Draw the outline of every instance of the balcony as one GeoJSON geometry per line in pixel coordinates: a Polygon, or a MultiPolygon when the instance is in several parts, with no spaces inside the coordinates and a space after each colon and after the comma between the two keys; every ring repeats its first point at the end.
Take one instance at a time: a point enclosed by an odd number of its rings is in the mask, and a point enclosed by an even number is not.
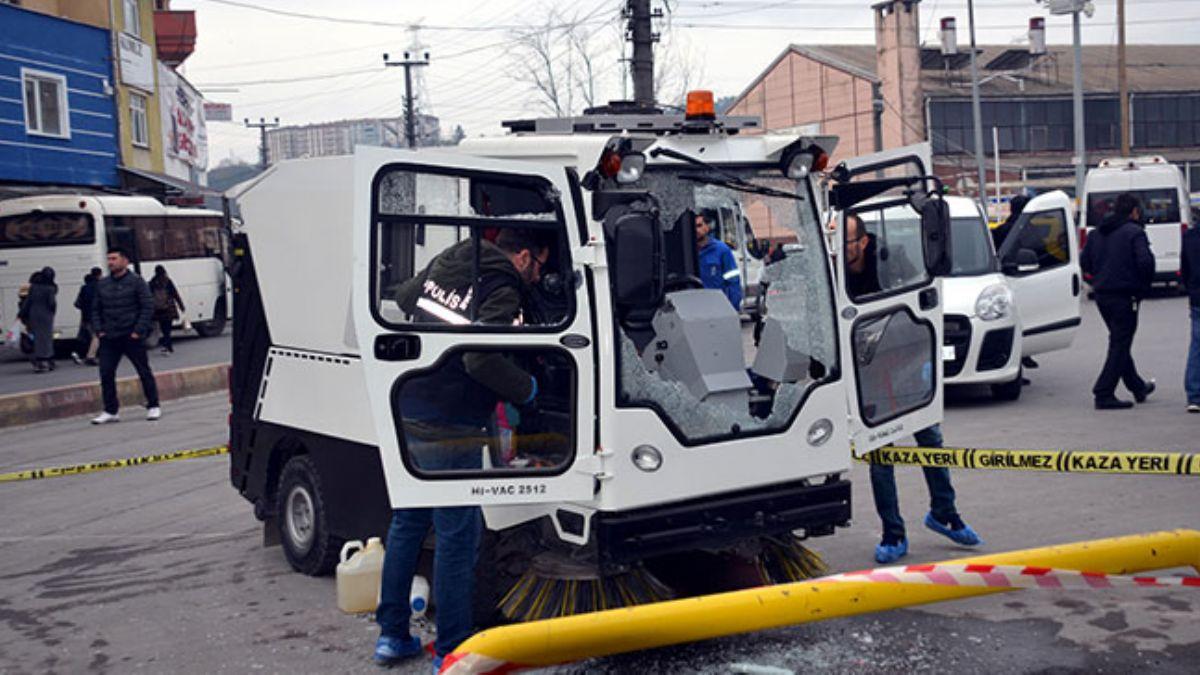
{"type": "Polygon", "coordinates": [[[155,11],[154,20],[158,59],[172,67],[176,67],[188,58],[194,50],[197,33],[194,11],[181,11],[162,10],[155,11]]]}

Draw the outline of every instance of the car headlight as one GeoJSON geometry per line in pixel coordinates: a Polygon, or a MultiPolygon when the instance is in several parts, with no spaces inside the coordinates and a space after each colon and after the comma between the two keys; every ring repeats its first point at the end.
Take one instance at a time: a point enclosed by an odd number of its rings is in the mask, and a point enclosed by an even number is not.
{"type": "Polygon", "coordinates": [[[985,288],[979,295],[975,304],[976,315],[981,319],[987,321],[998,320],[1010,315],[1012,304],[1012,293],[1006,284],[994,284],[985,288]]]}

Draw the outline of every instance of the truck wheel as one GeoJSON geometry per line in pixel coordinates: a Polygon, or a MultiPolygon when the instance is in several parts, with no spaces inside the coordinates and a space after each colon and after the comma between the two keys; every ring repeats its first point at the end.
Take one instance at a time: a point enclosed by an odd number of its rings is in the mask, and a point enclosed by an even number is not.
{"type": "Polygon", "coordinates": [[[991,389],[992,395],[995,400],[1002,401],[1017,401],[1020,397],[1022,388],[1023,368],[1019,368],[1017,375],[1013,380],[1005,383],[992,384],[991,389]]]}
{"type": "Polygon", "coordinates": [[[214,337],[220,335],[224,330],[227,320],[226,304],[223,297],[217,301],[214,311],[213,318],[209,321],[192,324],[195,331],[202,337],[214,337]]]}
{"type": "Polygon", "coordinates": [[[309,457],[302,455],[291,458],[285,465],[280,475],[276,497],[276,509],[280,540],[288,561],[295,570],[310,576],[322,576],[332,572],[337,563],[343,541],[329,533],[326,518],[326,505],[319,475],[309,457]]]}

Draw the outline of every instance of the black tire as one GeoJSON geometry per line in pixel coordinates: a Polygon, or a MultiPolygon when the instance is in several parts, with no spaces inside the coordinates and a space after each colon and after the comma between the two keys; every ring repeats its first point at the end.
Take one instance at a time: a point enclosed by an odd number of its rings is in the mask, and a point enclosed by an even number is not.
{"type": "Polygon", "coordinates": [[[992,384],[991,389],[992,397],[998,401],[1017,401],[1020,397],[1022,388],[1023,368],[1019,368],[1017,375],[1013,380],[1005,383],[992,384]]]}
{"type": "Polygon", "coordinates": [[[329,533],[326,514],[326,501],[320,477],[311,459],[304,454],[289,459],[280,474],[276,496],[276,518],[280,540],[287,560],[296,571],[309,576],[322,576],[331,573],[336,566],[344,540],[329,533]]]}
{"type": "Polygon", "coordinates": [[[217,302],[214,311],[214,315],[211,320],[194,324],[193,325],[194,330],[202,337],[213,337],[218,336],[224,331],[227,320],[226,302],[222,296],[217,302]]]}

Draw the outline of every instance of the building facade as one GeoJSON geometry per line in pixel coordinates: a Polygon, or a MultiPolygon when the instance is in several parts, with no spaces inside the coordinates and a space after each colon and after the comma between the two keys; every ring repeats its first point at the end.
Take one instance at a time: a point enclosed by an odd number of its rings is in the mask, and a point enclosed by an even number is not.
{"type": "MultiPolygon", "coordinates": [[[[765,129],[804,129],[841,136],[835,160],[927,140],[932,144],[936,172],[959,193],[975,195],[977,188],[968,47],[959,47],[951,31],[949,45],[920,46],[919,0],[888,0],[874,4],[876,45],[788,46],[736,99],[729,113],[761,116],[765,129]]],[[[999,148],[1003,192],[1012,193],[1024,188],[1074,190],[1072,91],[1073,54],[1069,45],[1045,45],[1032,29],[1029,45],[978,46],[982,118],[989,184],[994,181],[994,152],[999,148]]],[[[1159,154],[1180,165],[1190,177],[1192,191],[1200,191],[1200,80],[1195,75],[1200,58],[1200,45],[1128,45],[1127,50],[1132,155],[1159,154]]],[[[1120,154],[1120,124],[1115,45],[1083,46],[1087,164],[1120,154]]]]}
{"type": "MultiPolygon", "coordinates": [[[[24,143],[78,147],[77,156],[87,152],[112,152],[104,178],[78,175],[100,160],[98,155],[89,163],[36,161],[8,153],[21,146],[2,146],[0,164],[18,164],[27,168],[19,177],[14,169],[0,169],[0,180],[36,184],[105,185],[163,196],[188,191],[204,184],[207,164],[207,140],[201,95],[173,69],[189,56],[196,40],[193,11],[172,11],[167,0],[0,0],[0,10],[6,13],[0,24],[0,52],[24,50],[53,65],[76,61],[64,104],[70,104],[69,129],[79,129],[79,137],[41,133],[36,127],[23,133],[38,140],[24,143]],[[106,123],[96,127],[101,114],[109,115],[106,123]],[[92,147],[102,138],[108,143],[104,148],[92,147]],[[104,112],[92,109],[103,98],[104,112]],[[88,119],[76,125],[76,117],[88,119]]],[[[0,139],[15,143],[11,100],[22,101],[22,75],[8,73],[15,61],[0,57],[0,92],[10,85],[18,88],[16,98],[0,93],[0,139]]],[[[23,116],[40,114],[41,108],[30,108],[23,116]]],[[[47,79],[46,91],[52,91],[55,84],[47,79]]],[[[53,152],[28,147],[27,152],[53,152]]],[[[65,151],[59,149],[59,159],[65,160],[65,151]]]]}
{"type": "MultiPolygon", "coordinates": [[[[298,126],[281,127],[267,132],[268,161],[272,163],[290,159],[351,154],[357,145],[397,147],[405,147],[404,118],[374,118],[338,121],[298,126]]],[[[415,127],[418,146],[431,146],[440,144],[440,120],[435,116],[417,114],[415,127]]]]}
{"type": "Polygon", "coordinates": [[[111,187],[119,185],[119,152],[109,31],[72,20],[44,14],[7,4],[0,4],[0,184],[68,184],[111,187]]]}

